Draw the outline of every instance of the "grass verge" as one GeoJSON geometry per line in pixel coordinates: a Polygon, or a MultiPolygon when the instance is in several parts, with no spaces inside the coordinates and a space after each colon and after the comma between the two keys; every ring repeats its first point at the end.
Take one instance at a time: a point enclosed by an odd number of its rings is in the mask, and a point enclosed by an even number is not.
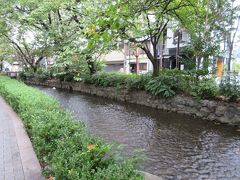
{"type": "Polygon", "coordinates": [[[100,139],[94,137],[87,133],[84,127],[84,125],[76,121],[71,114],[63,110],[58,102],[53,98],[48,96],[36,89],[28,86],[21,82],[0,75],[0,95],[8,102],[21,118],[29,135],[38,158],[43,168],[44,175],[48,177],[52,176],[56,179],[73,180],[81,179],[92,180],[128,180],[143,179],[143,175],[136,170],[136,158],[119,158],[115,151],[112,150],[111,145],[104,142],[100,139]]]}

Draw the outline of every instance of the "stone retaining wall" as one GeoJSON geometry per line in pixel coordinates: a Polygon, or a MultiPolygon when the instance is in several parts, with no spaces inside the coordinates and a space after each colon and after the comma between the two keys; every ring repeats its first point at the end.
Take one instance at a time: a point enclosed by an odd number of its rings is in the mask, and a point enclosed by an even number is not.
{"type": "Polygon", "coordinates": [[[146,106],[178,113],[185,114],[198,117],[212,121],[217,121],[228,124],[240,126],[240,105],[238,104],[219,101],[207,100],[201,100],[199,101],[187,96],[182,95],[178,95],[172,98],[162,98],[150,95],[144,91],[129,91],[125,89],[121,89],[110,87],[97,87],[94,85],[90,85],[82,83],[74,82],[62,82],[55,80],[50,80],[41,82],[34,80],[26,81],[27,84],[48,86],[82,92],[103,97],[117,100],[146,106]]]}

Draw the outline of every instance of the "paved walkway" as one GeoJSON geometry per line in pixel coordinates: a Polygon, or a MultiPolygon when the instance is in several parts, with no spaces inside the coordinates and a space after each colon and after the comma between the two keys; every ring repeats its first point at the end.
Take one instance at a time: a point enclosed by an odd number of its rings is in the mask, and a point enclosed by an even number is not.
{"type": "Polygon", "coordinates": [[[41,175],[41,170],[40,165],[34,152],[29,138],[23,126],[22,121],[18,117],[14,111],[5,102],[1,96],[0,99],[0,180],[38,180],[43,179],[41,175]]]}

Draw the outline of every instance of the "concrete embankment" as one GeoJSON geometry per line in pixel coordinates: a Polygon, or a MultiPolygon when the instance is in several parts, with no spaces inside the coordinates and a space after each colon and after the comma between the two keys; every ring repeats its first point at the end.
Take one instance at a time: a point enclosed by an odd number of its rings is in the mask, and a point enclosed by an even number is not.
{"type": "Polygon", "coordinates": [[[217,121],[219,122],[237,126],[240,126],[240,104],[211,100],[197,100],[191,97],[183,95],[178,95],[174,97],[170,98],[164,98],[153,96],[144,91],[129,91],[126,89],[122,89],[111,87],[98,87],[94,85],[91,85],[78,82],[61,82],[57,80],[50,80],[41,82],[37,80],[29,80],[24,82],[28,83],[27,84],[48,86],[53,87],[81,92],[117,100],[146,106],[158,109],[189,115],[199,117],[211,121],[217,121]]]}

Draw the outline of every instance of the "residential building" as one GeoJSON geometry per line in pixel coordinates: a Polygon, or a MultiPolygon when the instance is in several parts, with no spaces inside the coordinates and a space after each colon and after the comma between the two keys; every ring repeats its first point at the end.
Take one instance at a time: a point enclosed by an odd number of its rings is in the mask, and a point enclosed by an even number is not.
{"type": "MultiPolygon", "coordinates": [[[[139,74],[146,73],[153,70],[152,64],[148,58],[144,51],[139,48],[130,47],[128,41],[125,41],[121,43],[120,42],[118,50],[113,51],[108,54],[106,54],[104,58],[106,62],[105,71],[119,71],[128,73],[132,73],[137,71],[139,74]]],[[[171,69],[175,68],[177,63],[176,60],[176,56],[182,56],[184,55],[181,49],[189,43],[190,39],[188,35],[185,31],[181,30],[174,31],[169,28],[164,34],[164,37],[161,43],[159,41],[158,50],[159,61],[161,61],[160,66],[171,69]]],[[[150,41],[148,46],[152,49],[150,41]]],[[[184,68],[181,64],[179,67],[184,68]]]]}
{"type": "Polygon", "coordinates": [[[141,74],[146,73],[152,70],[152,65],[148,58],[147,57],[144,51],[139,48],[137,48],[131,47],[129,41],[125,41],[119,44],[119,49],[111,52],[104,57],[106,64],[105,70],[108,71],[122,71],[128,73],[133,73],[137,71],[141,74]]]}

